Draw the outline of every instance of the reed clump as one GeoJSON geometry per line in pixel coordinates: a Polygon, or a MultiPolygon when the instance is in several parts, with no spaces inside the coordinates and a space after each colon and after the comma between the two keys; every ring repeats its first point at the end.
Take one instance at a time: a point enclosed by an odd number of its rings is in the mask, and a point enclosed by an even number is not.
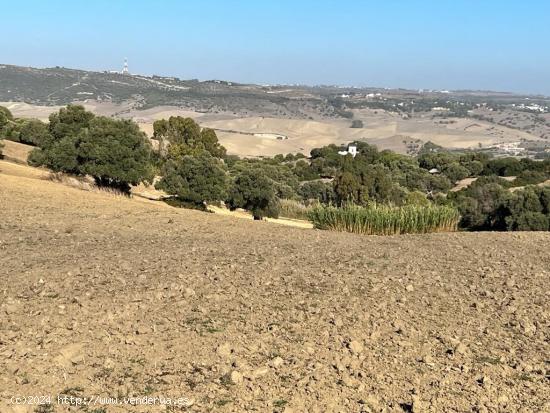
{"type": "MultiPolygon", "coordinates": [[[[314,209],[314,205],[307,205],[303,203],[294,200],[286,199],[280,199],[279,202],[279,216],[281,217],[302,220],[308,220],[309,213],[314,209]]],[[[317,205],[318,203],[314,204],[317,205]]]]}
{"type": "Polygon", "coordinates": [[[457,210],[448,206],[426,206],[410,205],[398,207],[374,204],[365,207],[349,204],[339,208],[334,206],[316,206],[309,212],[308,216],[316,228],[337,231],[342,231],[370,235],[382,235],[413,234],[435,232],[447,232],[456,231],[460,217],[457,210]]]}

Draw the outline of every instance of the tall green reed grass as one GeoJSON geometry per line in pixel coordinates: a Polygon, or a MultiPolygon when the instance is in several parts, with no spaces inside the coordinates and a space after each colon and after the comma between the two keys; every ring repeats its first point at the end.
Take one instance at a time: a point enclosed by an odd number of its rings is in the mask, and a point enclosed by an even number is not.
{"type": "Polygon", "coordinates": [[[332,206],[316,206],[309,212],[308,216],[316,228],[329,230],[340,231],[371,235],[384,235],[407,234],[456,231],[460,216],[456,209],[446,206],[422,206],[412,205],[397,207],[375,204],[365,207],[349,204],[339,208],[332,206]]]}

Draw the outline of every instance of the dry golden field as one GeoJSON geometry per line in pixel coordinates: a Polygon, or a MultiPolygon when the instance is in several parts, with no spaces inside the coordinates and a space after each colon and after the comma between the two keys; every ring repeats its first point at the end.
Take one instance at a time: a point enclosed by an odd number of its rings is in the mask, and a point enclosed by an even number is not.
{"type": "MultiPolygon", "coordinates": [[[[503,142],[516,142],[522,139],[531,140],[541,140],[538,136],[519,130],[478,120],[466,119],[454,119],[454,123],[442,124],[428,115],[424,118],[402,119],[399,115],[381,110],[362,109],[354,111],[354,118],[363,122],[364,128],[350,128],[351,121],[347,119],[296,119],[254,116],[240,117],[227,113],[202,113],[169,106],[160,106],[144,110],[137,110],[128,103],[122,104],[90,101],[80,102],[89,110],[99,115],[113,116],[134,119],[143,131],[152,137],[154,120],[174,116],[192,117],[203,127],[215,128],[221,143],[227,148],[229,153],[241,156],[273,156],[280,153],[302,152],[307,155],[311,149],[331,144],[345,144],[354,140],[363,140],[376,145],[381,149],[388,149],[401,153],[408,152],[405,142],[419,140],[423,142],[430,141],[447,148],[475,148],[503,142]],[[283,135],[288,139],[276,139],[273,135],[283,135]]],[[[36,117],[46,121],[49,113],[60,109],[55,106],[38,106],[17,102],[0,102],[0,106],[7,106],[16,117],[36,117]]]]}

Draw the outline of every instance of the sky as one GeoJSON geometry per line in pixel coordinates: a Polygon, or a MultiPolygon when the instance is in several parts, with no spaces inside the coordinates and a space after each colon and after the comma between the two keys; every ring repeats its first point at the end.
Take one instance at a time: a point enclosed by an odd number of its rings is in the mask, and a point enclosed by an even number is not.
{"type": "Polygon", "coordinates": [[[127,56],[131,73],[175,76],[185,79],[219,79],[246,83],[363,86],[420,89],[468,89],[550,94],[550,0],[540,0],[261,0],[143,1],[139,0],[49,1],[0,0],[0,63],[39,67],[60,66],[91,70],[120,70],[127,56]]]}

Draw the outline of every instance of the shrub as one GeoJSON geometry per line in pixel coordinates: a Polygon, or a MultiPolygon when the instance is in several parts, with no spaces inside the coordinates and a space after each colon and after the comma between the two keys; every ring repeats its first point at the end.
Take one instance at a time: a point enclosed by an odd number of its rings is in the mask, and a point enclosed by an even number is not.
{"type": "Polygon", "coordinates": [[[393,207],[374,204],[365,207],[349,204],[341,208],[330,206],[317,206],[310,212],[309,217],[316,228],[350,232],[371,235],[389,235],[411,233],[421,233],[455,231],[459,220],[459,214],[456,209],[446,206],[433,206],[427,207],[413,206],[393,207]]]}

